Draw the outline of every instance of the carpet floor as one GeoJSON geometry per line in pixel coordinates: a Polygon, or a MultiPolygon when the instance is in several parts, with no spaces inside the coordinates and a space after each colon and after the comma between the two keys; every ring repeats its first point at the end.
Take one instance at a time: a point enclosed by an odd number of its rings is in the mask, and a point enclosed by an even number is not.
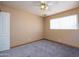
{"type": "Polygon", "coordinates": [[[78,48],[74,48],[67,46],[63,45],[53,42],[46,40],[42,40],[35,42],[21,46],[13,48],[12,48],[9,50],[0,52],[0,57],[79,57],[79,49],[78,48]]]}

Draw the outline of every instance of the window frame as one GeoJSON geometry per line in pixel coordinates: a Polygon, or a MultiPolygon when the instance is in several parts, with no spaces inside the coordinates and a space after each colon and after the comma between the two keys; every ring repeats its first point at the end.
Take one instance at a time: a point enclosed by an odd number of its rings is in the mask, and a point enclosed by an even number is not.
{"type": "Polygon", "coordinates": [[[49,26],[51,30],[58,29],[78,29],[78,24],[79,26],[78,22],[79,16],[78,17],[79,14],[75,14],[67,16],[56,18],[50,19],[49,25],[50,24],[49,26]],[[51,27],[51,21],[53,20],[57,20],[64,19],[66,17],[72,17],[70,16],[75,16],[76,18],[76,24],[75,28],[55,28],[51,27]]]}

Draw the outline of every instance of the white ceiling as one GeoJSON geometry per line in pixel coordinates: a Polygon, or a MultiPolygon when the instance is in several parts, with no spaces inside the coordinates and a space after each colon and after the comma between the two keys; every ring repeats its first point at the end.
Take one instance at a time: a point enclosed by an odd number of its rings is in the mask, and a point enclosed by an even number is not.
{"type": "MultiPolygon", "coordinates": [[[[48,10],[45,11],[47,12],[45,12],[47,16],[58,13],[64,11],[74,8],[79,7],[79,1],[46,1],[46,2],[48,5],[48,10]]],[[[5,5],[6,5],[17,8],[27,11],[28,11],[34,14],[41,16],[40,3],[40,1],[2,1],[4,2],[0,2],[5,5]]]]}

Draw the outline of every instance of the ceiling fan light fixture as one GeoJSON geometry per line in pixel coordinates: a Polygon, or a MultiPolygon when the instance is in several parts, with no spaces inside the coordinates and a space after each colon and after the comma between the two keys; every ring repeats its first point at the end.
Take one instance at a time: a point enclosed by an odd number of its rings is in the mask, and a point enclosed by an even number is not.
{"type": "Polygon", "coordinates": [[[41,1],[40,7],[41,9],[41,15],[44,16],[45,14],[45,12],[48,8],[48,4],[45,3],[45,1],[41,1]]]}
{"type": "Polygon", "coordinates": [[[41,4],[41,10],[45,9],[45,5],[43,4],[41,4]]]}
{"type": "Polygon", "coordinates": [[[41,6],[41,10],[45,10],[48,9],[48,5],[44,3],[41,3],[41,4],[40,8],[41,6]]]}

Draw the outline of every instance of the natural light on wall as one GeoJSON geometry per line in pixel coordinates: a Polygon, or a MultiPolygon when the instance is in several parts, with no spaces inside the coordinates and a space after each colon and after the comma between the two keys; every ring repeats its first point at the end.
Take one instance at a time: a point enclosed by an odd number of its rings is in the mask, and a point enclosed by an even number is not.
{"type": "Polygon", "coordinates": [[[51,19],[50,22],[50,29],[78,29],[78,28],[77,24],[78,26],[77,22],[78,18],[77,15],[72,15],[70,16],[63,17],[61,18],[51,19]]]}

